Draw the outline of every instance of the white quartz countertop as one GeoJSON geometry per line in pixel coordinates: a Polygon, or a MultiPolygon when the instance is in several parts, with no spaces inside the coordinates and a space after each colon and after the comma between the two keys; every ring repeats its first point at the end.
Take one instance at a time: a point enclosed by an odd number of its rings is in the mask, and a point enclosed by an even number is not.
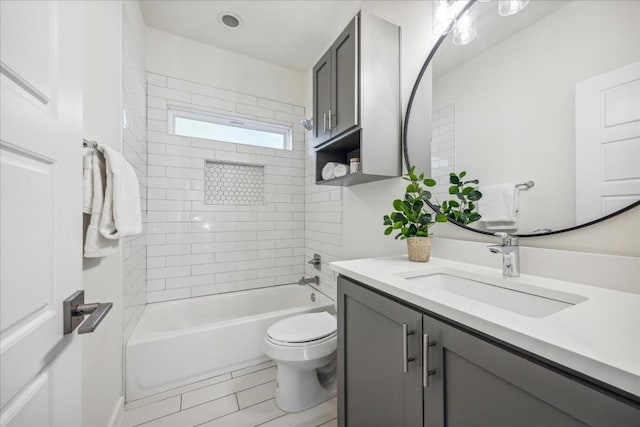
{"type": "Polygon", "coordinates": [[[501,270],[435,258],[426,263],[409,262],[406,256],[352,260],[331,263],[332,270],[393,296],[520,348],[636,396],[640,398],[640,295],[535,276],[526,275],[513,279],[503,279],[501,270]],[[535,318],[519,314],[443,290],[403,278],[419,274],[452,273],[456,272],[509,285],[516,290],[519,285],[531,285],[554,292],[570,293],[587,299],[582,302],[568,307],[545,317],[535,318]]]}

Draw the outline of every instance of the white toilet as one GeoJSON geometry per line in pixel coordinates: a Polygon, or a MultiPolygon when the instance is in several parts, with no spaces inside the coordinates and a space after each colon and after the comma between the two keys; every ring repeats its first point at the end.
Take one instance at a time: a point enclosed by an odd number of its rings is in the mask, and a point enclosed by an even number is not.
{"type": "Polygon", "coordinates": [[[279,408],[287,412],[297,412],[314,406],[336,395],[336,370],[337,324],[336,318],[328,312],[320,312],[293,316],[276,322],[268,329],[263,342],[263,350],[265,354],[277,362],[277,374],[276,403],[279,408]]]}

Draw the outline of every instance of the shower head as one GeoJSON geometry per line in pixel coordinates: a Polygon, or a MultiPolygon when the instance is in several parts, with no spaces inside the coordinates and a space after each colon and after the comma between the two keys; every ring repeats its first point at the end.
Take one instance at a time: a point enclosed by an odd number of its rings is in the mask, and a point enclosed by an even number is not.
{"type": "Polygon", "coordinates": [[[305,119],[307,118],[300,120],[300,124],[307,130],[312,130],[313,128],[313,119],[305,119]]]}

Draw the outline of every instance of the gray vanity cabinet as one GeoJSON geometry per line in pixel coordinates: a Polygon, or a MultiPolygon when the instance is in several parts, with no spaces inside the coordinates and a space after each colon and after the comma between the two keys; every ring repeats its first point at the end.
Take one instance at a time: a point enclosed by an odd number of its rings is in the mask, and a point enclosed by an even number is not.
{"type": "Polygon", "coordinates": [[[456,427],[480,425],[496,427],[585,426],[640,426],[640,411],[575,380],[462,330],[425,315],[423,319],[423,332],[429,343],[426,367],[431,374],[425,383],[424,408],[425,426],[441,426],[456,427]]]}
{"type": "Polygon", "coordinates": [[[418,426],[437,427],[458,427],[481,426],[501,427],[594,426],[613,427],[640,426],[640,405],[566,370],[541,361],[464,326],[436,318],[432,314],[381,294],[344,276],[338,276],[338,416],[339,426],[358,427],[418,426]]]}
{"type": "Polygon", "coordinates": [[[338,383],[338,417],[340,426],[362,427],[385,426],[422,426],[421,343],[422,331],[422,317],[420,313],[367,290],[340,276],[338,292],[338,374],[340,379],[338,383]]]}

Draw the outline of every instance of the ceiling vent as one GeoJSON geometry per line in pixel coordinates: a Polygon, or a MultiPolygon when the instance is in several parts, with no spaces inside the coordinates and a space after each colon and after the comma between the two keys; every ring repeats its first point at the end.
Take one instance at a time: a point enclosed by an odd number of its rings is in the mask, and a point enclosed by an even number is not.
{"type": "Polygon", "coordinates": [[[220,24],[224,27],[228,29],[235,30],[239,29],[243,23],[240,17],[234,13],[228,12],[223,12],[218,15],[218,20],[220,24]]]}

